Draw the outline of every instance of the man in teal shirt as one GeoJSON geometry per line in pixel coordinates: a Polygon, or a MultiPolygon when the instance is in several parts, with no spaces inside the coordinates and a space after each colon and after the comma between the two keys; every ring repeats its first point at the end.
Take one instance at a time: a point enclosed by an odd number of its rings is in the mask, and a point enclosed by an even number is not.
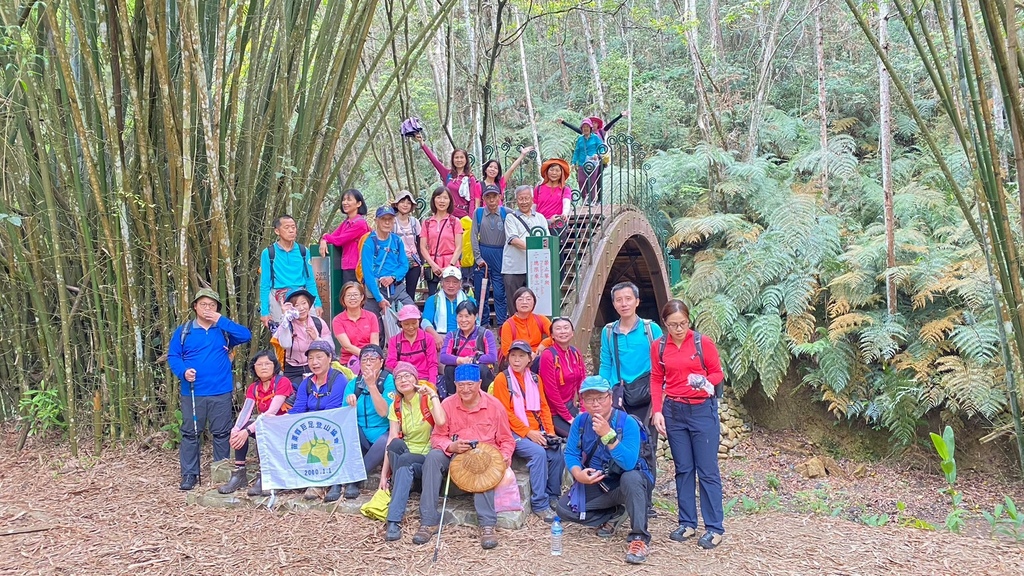
{"type": "Polygon", "coordinates": [[[261,322],[273,333],[281,320],[283,303],[287,294],[293,289],[306,288],[314,298],[312,305],[316,310],[318,315],[322,315],[322,303],[318,294],[316,282],[308,252],[304,246],[296,242],[297,234],[297,226],[293,217],[286,214],[274,219],[274,231],[278,238],[276,242],[262,251],[260,262],[260,308],[261,322]]]}
{"type": "MultiPolygon", "coordinates": [[[[640,303],[638,286],[628,281],[613,285],[610,294],[619,319],[606,325],[601,332],[600,376],[612,383],[615,406],[637,417],[646,424],[650,423],[651,395],[661,390],[651,390],[650,374],[651,370],[651,344],[663,335],[662,328],[655,322],[641,318],[635,313],[640,303]]],[[[648,463],[652,474],[656,475],[657,430],[649,426],[652,455],[648,463]]]]}

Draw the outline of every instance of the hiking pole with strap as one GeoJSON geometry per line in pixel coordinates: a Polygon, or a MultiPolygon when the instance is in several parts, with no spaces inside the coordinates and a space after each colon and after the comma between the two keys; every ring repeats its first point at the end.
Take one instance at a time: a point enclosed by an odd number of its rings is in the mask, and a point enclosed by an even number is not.
{"type": "MultiPolygon", "coordinates": [[[[432,562],[436,563],[438,555],[445,514],[451,479],[450,472],[450,465],[449,467],[445,487],[442,507],[434,553],[432,562]]],[[[452,440],[454,442],[458,440],[458,435],[453,435],[452,440]]]]}
{"type": "Polygon", "coordinates": [[[196,441],[198,445],[197,453],[200,460],[197,477],[199,486],[201,483],[201,441],[198,428],[198,422],[197,413],[194,390],[194,382],[189,383],[190,390],[192,418],[193,419],[194,429],[196,436],[196,441]]]}

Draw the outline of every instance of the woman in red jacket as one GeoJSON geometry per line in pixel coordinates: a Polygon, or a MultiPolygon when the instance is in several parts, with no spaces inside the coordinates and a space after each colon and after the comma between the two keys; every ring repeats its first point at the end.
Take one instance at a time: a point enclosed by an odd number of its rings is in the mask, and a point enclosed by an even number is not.
{"type": "Polygon", "coordinates": [[[694,538],[697,527],[695,488],[695,472],[699,480],[700,506],[706,532],[697,542],[704,549],[712,549],[722,541],[724,532],[722,486],[718,461],[720,430],[716,391],[724,379],[718,351],[711,339],[691,329],[689,309],[681,300],[671,300],[662,308],[661,317],[667,334],[652,343],[650,351],[651,355],[652,421],[658,432],[667,438],[675,467],[675,483],[678,507],[678,528],[670,534],[670,539],[681,542],[694,538]]]}
{"type": "Polygon", "coordinates": [[[320,242],[320,256],[327,256],[328,244],[338,247],[341,251],[342,281],[347,282],[357,282],[356,272],[359,262],[359,251],[358,247],[360,239],[371,231],[365,219],[367,208],[364,198],[360,191],[353,189],[344,191],[342,199],[342,210],[347,218],[331,233],[324,235],[320,242]]]}

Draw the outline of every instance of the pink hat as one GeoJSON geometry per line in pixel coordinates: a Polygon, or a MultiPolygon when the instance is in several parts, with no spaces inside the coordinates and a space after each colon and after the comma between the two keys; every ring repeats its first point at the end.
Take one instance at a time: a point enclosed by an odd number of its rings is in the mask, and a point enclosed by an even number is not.
{"type": "Polygon", "coordinates": [[[418,370],[412,363],[401,361],[397,362],[393,370],[392,369],[392,374],[397,377],[400,373],[410,373],[418,378],[418,370]]]}
{"type": "Polygon", "coordinates": [[[422,317],[419,309],[416,305],[410,304],[406,304],[398,311],[397,317],[400,322],[411,319],[418,319],[422,317]]]}

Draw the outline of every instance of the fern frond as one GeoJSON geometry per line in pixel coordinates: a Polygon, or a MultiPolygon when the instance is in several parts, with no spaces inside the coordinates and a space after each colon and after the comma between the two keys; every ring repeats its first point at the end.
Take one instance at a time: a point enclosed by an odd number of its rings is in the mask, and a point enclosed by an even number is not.
{"type": "Polygon", "coordinates": [[[906,341],[907,331],[899,322],[900,316],[887,317],[860,330],[860,348],[862,356],[866,362],[880,362],[892,358],[898,351],[902,343],[906,341]]]}
{"type": "Polygon", "coordinates": [[[873,321],[869,315],[861,313],[852,312],[837,317],[832,320],[829,326],[829,337],[833,342],[837,341],[846,335],[864,326],[869,326],[873,321]]]}
{"type": "Polygon", "coordinates": [[[952,330],[956,325],[953,321],[954,316],[948,316],[943,318],[931,321],[924,324],[919,330],[919,334],[922,339],[933,344],[937,344],[946,338],[946,334],[952,330]]]}
{"type": "Polygon", "coordinates": [[[840,133],[845,132],[851,128],[859,122],[859,119],[855,117],[847,117],[842,119],[834,120],[831,124],[831,129],[833,133],[840,133]]]}
{"type": "Polygon", "coordinates": [[[787,313],[786,322],[786,333],[793,342],[797,344],[802,344],[808,342],[814,333],[816,326],[815,318],[812,314],[806,313],[794,315],[787,313]]]}
{"type": "Polygon", "coordinates": [[[960,325],[955,327],[950,334],[949,338],[960,355],[966,359],[982,363],[992,360],[998,353],[999,337],[994,321],[977,322],[969,325],[960,325]]]}

